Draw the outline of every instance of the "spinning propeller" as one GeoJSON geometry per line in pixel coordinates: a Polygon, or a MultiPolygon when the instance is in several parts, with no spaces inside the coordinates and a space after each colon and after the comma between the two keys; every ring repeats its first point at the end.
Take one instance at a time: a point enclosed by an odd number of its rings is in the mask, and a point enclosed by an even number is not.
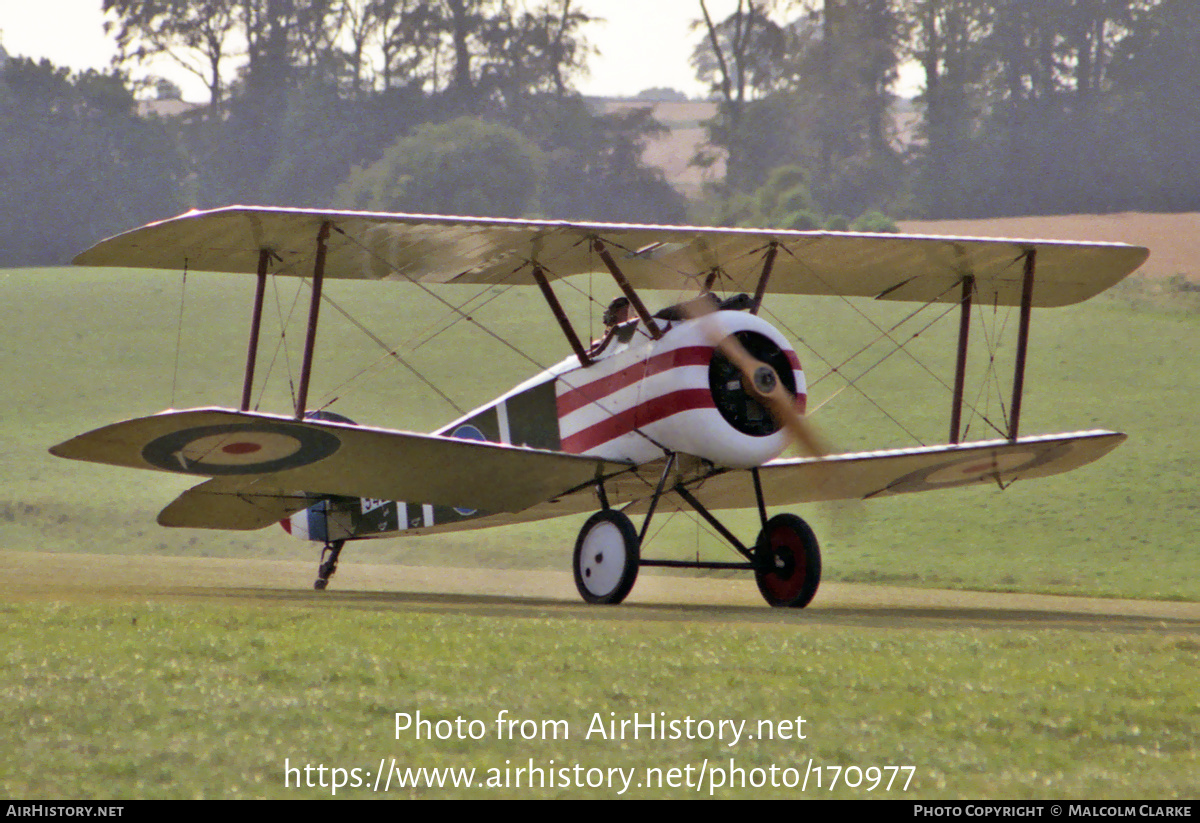
{"type": "Polygon", "coordinates": [[[732,334],[723,327],[710,300],[700,299],[681,307],[686,317],[700,321],[706,335],[712,344],[741,374],[742,384],[749,396],[761,404],[771,415],[780,427],[787,430],[791,436],[810,456],[824,458],[830,452],[814,429],[796,409],[795,399],[786,387],[774,367],[756,357],[732,334]]]}

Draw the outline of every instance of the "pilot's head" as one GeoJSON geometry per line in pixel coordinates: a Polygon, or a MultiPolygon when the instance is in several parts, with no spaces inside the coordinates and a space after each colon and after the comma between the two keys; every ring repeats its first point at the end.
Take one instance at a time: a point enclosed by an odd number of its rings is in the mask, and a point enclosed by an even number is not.
{"type": "Polygon", "coordinates": [[[622,296],[612,300],[604,312],[603,319],[606,329],[628,321],[631,317],[631,308],[629,298],[622,296]]]}

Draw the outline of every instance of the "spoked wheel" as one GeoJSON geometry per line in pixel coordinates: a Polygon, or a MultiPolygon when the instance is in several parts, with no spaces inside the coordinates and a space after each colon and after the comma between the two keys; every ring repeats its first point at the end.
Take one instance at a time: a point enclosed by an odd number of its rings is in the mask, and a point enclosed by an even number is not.
{"type": "Polygon", "coordinates": [[[756,580],[761,594],[770,606],[803,608],[813,599],[820,582],[821,562],[818,542],[812,530],[802,518],[791,514],[780,514],[770,519],[760,534],[755,548],[756,580]]]}
{"type": "Polygon", "coordinates": [[[600,511],[589,518],[580,531],[576,544],[573,559],[574,572],[577,589],[585,601],[595,604],[619,604],[626,598],[635,583],[639,566],[639,541],[637,532],[629,518],[621,512],[609,509],[600,511]]]}

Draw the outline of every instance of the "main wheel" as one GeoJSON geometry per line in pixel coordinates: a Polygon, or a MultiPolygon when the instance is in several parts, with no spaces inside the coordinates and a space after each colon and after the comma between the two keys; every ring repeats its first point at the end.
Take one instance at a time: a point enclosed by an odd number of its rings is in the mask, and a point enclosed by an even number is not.
{"type": "Polygon", "coordinates": [[[804,608],[812,599],[820,585],[821,561],[818,542],[812,530],[802,518],[791,514],[781,514],[771,518],[760,533],[755,547],[756,581],[763,597],[771,606],[804,608]]]}
{"type": "Polygon", "coordinates": [[[629,518],[621,512],[611,509],[600,511],[590,517],[580,531],[573,555],[574,576],[578,591],[586,602],[596,604],[617,604],[623,601],[634,585],[639,567],[639,541],[637,532],[629,518]]]}

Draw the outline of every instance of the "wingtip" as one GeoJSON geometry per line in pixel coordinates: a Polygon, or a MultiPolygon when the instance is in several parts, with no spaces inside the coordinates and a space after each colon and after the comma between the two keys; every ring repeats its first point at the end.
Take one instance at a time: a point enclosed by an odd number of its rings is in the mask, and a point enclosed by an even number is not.
{"type": "Polygon", "coordinates": [[[51,455],[69,459],[73,457],[70,446],[74,442],[75,438],[51,446],[48,450],[51,455]]]}

